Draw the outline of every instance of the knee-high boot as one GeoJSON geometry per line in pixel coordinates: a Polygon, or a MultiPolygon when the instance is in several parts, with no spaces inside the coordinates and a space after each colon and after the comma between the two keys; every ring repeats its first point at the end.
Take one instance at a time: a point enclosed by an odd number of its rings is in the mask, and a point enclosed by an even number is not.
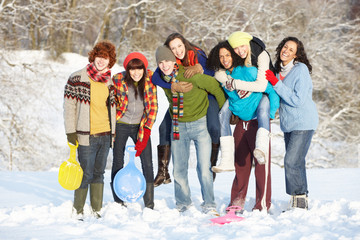
{"type": "Polygon", "coordinates": [[[97,218],[99,218],[101,217],[100,213],[99,213],[102,207],[103,199],[103,194],[104,184],[102,183],[94,183],[90,184],[90,202],[94,216],[97,218]]]}
{"type": "Polygon", "coordinates": [[[221,159],[220,164],[217,166],[212,167],[212,171],[218,173],[226,171],[233,171],[235,170],[234,163],[234,137],[232,136],[222,136],[224,137],[220,137],[221,159]]]}
{"type": "MultiPolygon", "coordinates": [[[[83,209],[85,204],[88,190],[88,187],[84,188],[79,188],[74,191],[74,198],[73,207],[76,211],[76,214],[79,215],[83,215],[84,211],[83,209]]],[[[81,220],[80,218],[79,220],[81,220]]]]}
{"type": "Polygon", "coordinates": [[[146,189],[145,193],[143,197],[145,207],[152,209],[154,208],[154,183],[146,183],[146,189]]]}
{"type": "Polygon", "coordinates": [[[117,203],[119,203],[121,205],[126,207],[126,206],[123,200],[120,199],[116,194],[113,186],[113,182],[110,182],[111,189],[114,201],[117,203]]]}
{"type": "MultiPolygon", "coordinates": [[[[213,142],[212,147],[211,157],[210,159],[211,163],[211,167],[216,166],[217,161],[218,157],[219,149],[220,144],[214,144],[213,142]]],[[[215,171],[214,173],[213,171],[213,181],[215,181],[216,175],[215,171]]]]}
{"type": "Polygon", "coordinates": [[[265,164],[268,158],[269,154],[269,149],[270,133],[267,129],[260,127],[257,131],[256,138],[256,142],[255,149],[253,153],[259,164],[265,164]]]}
{"type": "Polygon", "coordinates": [[[171,150],[170,145],[159,145],[157,146],[158,152],[158,172],[154,180],[154,186],[156,187],[162,184],[167,184],[171,182],[170,176],[168,170],[168,168],[170,160],[171,150]]]}

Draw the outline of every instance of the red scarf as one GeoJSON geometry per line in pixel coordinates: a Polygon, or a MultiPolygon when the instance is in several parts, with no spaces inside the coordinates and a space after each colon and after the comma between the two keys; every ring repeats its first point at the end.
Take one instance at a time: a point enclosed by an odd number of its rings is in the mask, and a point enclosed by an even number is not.
{"type": "Polygon", "coordinates": [[[111,76],[111,72],[109,69],[107,72],[103,73],[99,73],[99,72],[96,68],[94,64],[95,63],[91,63],[87,65],[87,73],[88,75],[93,81],[98,82],[106,83],[110,80],[111,76]]]}
{"type": "MultiPolygon", "coordinates": [[[[189,50],[187,53],[188,56],[187,57],[189,66],[193,66],[198,63],[198,59],[195,56],[196,53],[192,50],[189,50]]],[[[181,60],[177,58],[176,57],[176,61],[178,65],[184,65],[183,63],[184,59],[182,60],[181,60]]],[[[197,51],[201,50],[197,48],[196,48],[197,51]]]]}

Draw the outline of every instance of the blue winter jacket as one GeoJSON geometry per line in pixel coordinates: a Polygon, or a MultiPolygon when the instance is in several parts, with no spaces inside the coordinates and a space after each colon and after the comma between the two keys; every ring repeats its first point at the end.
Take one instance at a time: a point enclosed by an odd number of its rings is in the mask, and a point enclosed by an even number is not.
{"type": "MultiPolygon", "coordinates": [[[[256,111],[263,94],[262,92],[252,92],[248,97],[244,98],[240,98],[237,91],[228,91],[225,87],[224,90],[227,93],[229,102],[229,109],[242,120],[248,121],[256,117],[256,111]]],[[[257,76],[257,68],[255,67],[237,66],[239,67],[234,68],[231,74],[232,78],[246,81],[255,81],[257,76]]],[[[280,98],[276,93],[270,83],[268,83],[265,93],[267,93],[269,97],[270,105],[270,118],[274,119],[276,111],[279,107],[280,98]]],[[[227,75],[231,72],[226,71],[227,75]]]]}
{"type": "MultiPolygon", "coordinates": [[[[291,132],[295,130],[316,130],[318,123],[318,114],[315,103],[312,99],[312,92],[313,88],[312,81],[310,74],[306,65],[302,63],[296,63],[290,71],[282,81],[279,80],[274,87],[274,89],[281,98],[280,103],[279,115],[280,117],[280,127],[283,132],[291,132]]],[[[277,74],[278,80],[279,78],[279,74],[277,74]]]]}

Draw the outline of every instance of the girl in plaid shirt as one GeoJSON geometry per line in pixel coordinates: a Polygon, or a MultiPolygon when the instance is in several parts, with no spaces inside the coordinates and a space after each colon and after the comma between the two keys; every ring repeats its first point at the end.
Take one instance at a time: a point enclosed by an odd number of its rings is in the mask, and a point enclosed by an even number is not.
{"type": "Polygon", "coordinates": [[[124,162],[124,153],[125,147],[128,137],[131,137],[135,144],[136,156],[140,156],[144,176],[146,180],[146,191],[143,197],[145,207],[154,209],[154,180],[151,144],[150,136],[152,127],[155,121],[158,109],[156,86],[151,83],[152,71],[147,70],[148,64],[146,57],[142,54],[137,52],[133,52],[126,57],[123,64],[126,71],[114,75],[112,79],[116,90],[117,109],[116,118],[116,133],[113,154],[113,161],[111,179],[111,184],[114,200],[123,205],[123,201],[116,196],[113,187],[113,181],[116,174],[119,170],[123,168],[124,162]]]}

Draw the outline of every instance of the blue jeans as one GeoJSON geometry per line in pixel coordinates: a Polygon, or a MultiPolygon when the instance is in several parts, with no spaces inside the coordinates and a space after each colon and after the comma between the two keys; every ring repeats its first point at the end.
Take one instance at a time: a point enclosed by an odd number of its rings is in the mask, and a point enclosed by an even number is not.
{"type": "Polygon", "coordinates": [[[286,151],[284,161],[285,174],[286,188],[286,193],[290,195],[295,195],[306,194],[308,193],[306,172],[305,159],[315,130],[295,130],[295,131],[284,133],[285,147],[286,151]]]}
{"type": "MultiPolygon", "coordinates": [[[[207,126],[209,133],[210,134],[212,143],[217,144],[219,144],[220,140],[220,130],[219,111],[219,107],[217,102],[215,98],[213,97],[209,97],[209,106],[207,110],[207,126]]],[[[167,111],[162,122],[159,127],[159,145],[170,145],[171,143],[172,120],[169,111],[167,111]]]]}
{"type": "MultiPolygon", "coordinates": [[[[257,112],[258,128],[262,127],[269,131],[270,129],[270,104],[268,96],[264,93],[261,99],[257,108],[257,112]]],[[[220,126],[220,130],[221,136],[232,136],[230,124],[230,120],[232,113],[230,109],[229,108],[229,102],[227,99],[226,101],[221,109],[219,113],[220,126]]]]}
{"type": "Polygon", "coordinates": [[[81,166],[83,170],[83,177],[82,182],[80,188],[87,188],[88,184],[95,183],[103,183],[104,176],[107,159],[110,147],[111,135],[106,135],[108,136],[104,136],[96,137],[90,136],[89,141],[90,142],[89,146],[79,145],[78,150],[78,158],[81,166]]]}
{"type": "Polygon", "coordinates": [[[168,109],[159,127],[159,145],[170,145],[171,143],[171,136],[172,120],[168,109]]]}
{"type": "Polygon", "coordinates": [[[207,125],[208,131],[210,135],[212,143],[215,144],[219,144],[220,142],[220,129],[219,110],[219,106],[215,98],[216,97],[210,96],[208,98],[209,102],[209,106],[208,106],[206,118],[207,120],[207,125]]]}
{"type": "Polygon", "coordinates": [[[216,206],[214,199],[213,182],[213,176],[210,168],[211,140],[206,123],[206,117],[192,122],[179,122],[179,126],[180,140],[172,140],[172,152],[173,166],[174,186],[176,205],[178,209],[190,207],[191,201],[191,195],[188,180],[188,164],[190,152],[190,143],[193,139],[196,150],[197,162],[196,169],[201,188],[202,198],[204,202],[202,203],[203,208],[212,208],[216,206]]]}
{"type": "Polygon", "coordinates": [[[219,113],[220,126],[220,130],[221,136],[232,136],[230,124],[230,120],[232,113],[230,109],[229,108],[229,100],[226,100],[219,113]]]}
{"type": "Polygon", "coordinates": [[[261,99],[257,108],[257,112],[258,128],[264,128],[269,131],[270,129],[270,102],[267,94],[263,94],[262,98],[261,99]]]}
{"type": "MultiPolygon", "coordinates": [[[[134,143],[138,142],[137,141],[137,136],[139,129],[140,124],[130,124],[116,123],[116,135],[114,144],[113,155],[113,160],[111,176],[111,181],[112,183],[116,174],[119,170],[123,168],[124,164],[124,155],[126,144],[128,137],[131,137],[134,143]]],[[[153,183],[154,181],[151,144],[151,140],[150,137],[145,148],[141,154],[140,157],[142,168],[142,172],[147,183],[153,183]]]]}

